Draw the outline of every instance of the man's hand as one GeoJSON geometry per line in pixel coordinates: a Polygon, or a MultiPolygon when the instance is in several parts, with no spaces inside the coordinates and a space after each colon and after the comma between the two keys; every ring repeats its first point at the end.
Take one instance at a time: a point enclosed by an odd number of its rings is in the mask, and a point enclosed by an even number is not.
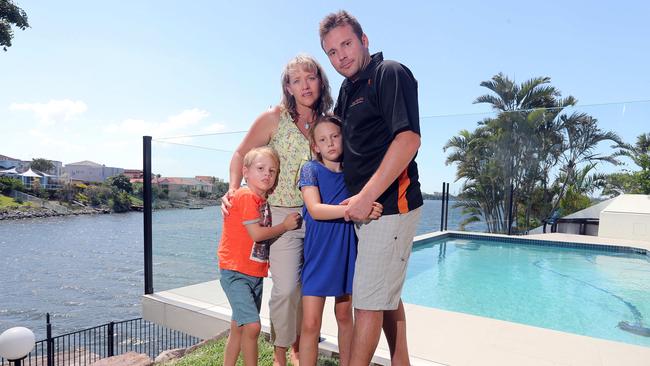
{"type": "Polygon", "coordinates": [[[222,216],[226,217],[229,213],[228,209],[232,208],[232,204],[230,201],[235,192],[235,189],[229,189],[224,196],[221,197],[222,205],[221,203],[221,208],[222,216]]]}
{"type": "Polygon", "coordinates": [[[344,219],[347,221],[362,221],[367,219],[370,215],[373,209],[373,200],[368,198],[360,193],[349,198],[341,203],[347,205],[345,212],[344,219]]]}

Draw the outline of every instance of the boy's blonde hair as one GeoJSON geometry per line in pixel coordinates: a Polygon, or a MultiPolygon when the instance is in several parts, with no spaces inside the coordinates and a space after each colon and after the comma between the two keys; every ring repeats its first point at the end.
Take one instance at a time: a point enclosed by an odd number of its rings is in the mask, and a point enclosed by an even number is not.
{"type": "Polygon", "coordinates": [[[275,163],[278,170],[279,175],[280,163],[280,159],[278,153],[272,148],[268,146],[262,146],[264,147],[259,147],[251,149],[244,157],[243,166],[249,169],[254,160],[259,156],[266,156],[271,158],[275,163]]]}

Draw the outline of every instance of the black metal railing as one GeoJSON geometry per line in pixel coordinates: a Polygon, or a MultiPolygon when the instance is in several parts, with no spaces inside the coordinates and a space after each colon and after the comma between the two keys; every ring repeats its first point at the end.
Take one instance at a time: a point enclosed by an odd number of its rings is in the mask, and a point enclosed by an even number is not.
{"type": "MultiPolygon", "coordinates": [[[[171,349],[186,348],[196,344],[202,340],[179,331],[173,330],[139,318],[116,322],[111,322],[82,330],[53,337],[49,314],[47,314],[47,338],[36,342],[35,347],[21,363],[26,366],[57,366],[72,365],[77,366],[88,365],[102,358],[123,354],[131,351],[146,354],[153,359],[161,352],[171,349]]],[[[0,358],[0,366],[8,366],[10,361],[0,358]]]]}

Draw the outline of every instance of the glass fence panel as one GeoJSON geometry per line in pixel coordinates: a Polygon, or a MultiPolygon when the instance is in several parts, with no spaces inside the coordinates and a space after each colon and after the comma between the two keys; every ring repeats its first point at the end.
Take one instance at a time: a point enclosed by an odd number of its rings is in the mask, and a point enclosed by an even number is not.
{"type": "Polygon", "coordinates": [[[220,207],[220,198],[228,189],[229,163],[234,150],[243,136],[243,131],[230,134],[220,134],[175,138],[153,138],[152,149],[152,206],[154,210],[152,220],[154,290],[158,291],[190,285],[214,280],[218,278],[218,267],[216,253],[221,234],[223,220],[220,207]]]}
{"type": "MultiPolygon", "coordinates": [[[[633,175],[642,169],[634,161],[634,146],[639,136],[647,132],[646,121],[650,119],[650,102],[631,102],[614,104],[574,106],[561,108],[545,108],[500,112],[496,111],[438,116],[421,116],[421,145],[416,159],[419,171],[419,180],[424,198],[421,219],[417,229],[417,235],[442,230],[497,233],[517,235],[555,230],[554,220],[574,213],[621,192],[624,187],[611,174],[633,175]]],[[[228,188],[229,160],[246,131],[231,133],[153,139],[153,193],[154,285],[156,291],[185,286],[218,278],[216,251],[221,232],[222,218],[219,199],[228,188]]],[[[641,192],[636,188],[625,193],[641,192]]]]}

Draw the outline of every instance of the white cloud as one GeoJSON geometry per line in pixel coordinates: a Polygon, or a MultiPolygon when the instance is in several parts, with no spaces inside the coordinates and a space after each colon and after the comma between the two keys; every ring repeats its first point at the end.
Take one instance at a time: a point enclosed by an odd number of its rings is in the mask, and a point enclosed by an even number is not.
{"type": "Polygon", "coordinates": [[[127,119],[119,123],[106,126],[104,130],[109,133],[124,133],[137,136],[149,135],[159,137],[167,137],[171,134],[191,134],[191,131],[187,131],[186,128],[194,126],[198,124],[210,115],[207,111],[194,108],[169,117],[165,122],[151,122],[139,119],[127,119]]]}
{"type": "Polygon", "coordinates": [[[209,114],[207,111],[201,110],[195,108],[190,110],[186,110],[177,115],[169,117],[167,122],[161,124],[160,129],[165,132],[169,132],[178,131],[190,126],[195,125],[205,118],[209,116],[209,114]]]}
{"type": "Polygon", "coordinates": [[[73,119],[87,110],[87,105],[81,100],[74,101],[66,99],[64,100],[51,100],[46,103],[14,103],[10,105],[9,109],[15,111],[30,111],[35,114],[43,125],[52,125],[58,122],[68,121],[73,119]]]}
{"type": "Polygon", "coordinates": [[[226,126],[224,124],[218,123],[214,123],[216,124],[212,124],[206,127],[201,130],[202,133],[217,133],[222,132],[224,131],[226,126]]]}

